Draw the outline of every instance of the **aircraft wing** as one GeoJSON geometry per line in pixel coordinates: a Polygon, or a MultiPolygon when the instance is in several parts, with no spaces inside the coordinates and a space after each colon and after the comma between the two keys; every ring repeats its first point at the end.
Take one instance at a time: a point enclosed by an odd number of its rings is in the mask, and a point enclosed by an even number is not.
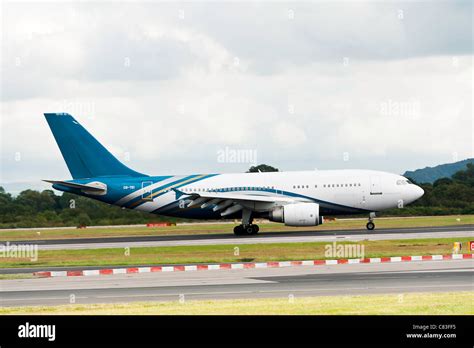
{"type": "Polygon", "coordinates": [[[253,193],[212,192],[187,193],[177,190],[179,189],[173,189],[176,193],[176,197],[186,196],[187,201],[191,201],[186,205],[189,207],[200,205],[201,208],[205,208],[214,205],[213,210],[216,211],[221,211],[221,215],[224,216],[229,215],[242,209],[245,207],[252,210],[266,210],[265,207],[269,208],[276,205],[292,203],[306,200],[296,199],[288,197],[283,197],[279,195],[260,195],[253,193]]]}

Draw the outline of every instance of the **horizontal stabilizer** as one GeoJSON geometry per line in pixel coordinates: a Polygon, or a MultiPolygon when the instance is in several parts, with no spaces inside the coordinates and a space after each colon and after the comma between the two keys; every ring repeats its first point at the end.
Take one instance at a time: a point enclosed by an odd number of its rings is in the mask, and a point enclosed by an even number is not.
{"type": "Polygon", "coordinates": [[[49,183],[56,184],[68,187],[79,189],[90,192],[100,193],[104,193],[108,190],[106,189],[108,188],[95,185],[87,184],[80,184],[72,182],[63,181],[47,180],[42,180],[49,183]]]}

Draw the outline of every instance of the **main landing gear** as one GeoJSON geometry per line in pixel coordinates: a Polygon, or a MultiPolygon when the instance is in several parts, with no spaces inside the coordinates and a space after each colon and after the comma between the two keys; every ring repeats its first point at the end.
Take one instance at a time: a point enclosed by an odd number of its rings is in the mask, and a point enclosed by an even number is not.
{"type": "Polygon", "coordinates": [[[374,212],[372,212],[369,214],[369,218],[368,221],[366,225],[366,228],[369,230],[374,230],[375,226],[374,219],[376,216],[374,212]]]}
{"type": "Polygon", "coordinates": [[[242,224],[234,227],[234,234],[238,236],[247,235],[254,235],[258,233],[259,229],[258,225],[253,224],[243,225],[242,224]]]}
{"type": "Polygon", "coordinates": [[[259,229],[258,225],[252,223],[253,220],[251,211],[247,209],[243,209],[242,214],[242,224],[234,227],[234,233],[236,236],[249,235],[255,235],[258,233],[259,229]]]}

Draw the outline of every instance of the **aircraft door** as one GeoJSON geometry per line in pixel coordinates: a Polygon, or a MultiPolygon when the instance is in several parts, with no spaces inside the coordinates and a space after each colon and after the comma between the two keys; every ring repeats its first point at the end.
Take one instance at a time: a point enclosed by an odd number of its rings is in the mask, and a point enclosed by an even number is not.
{"type": "Polygon", "coordinates": [[[152,194],[152,190],[151,185],[154,183],[151,181],[145,181],[143,182],[142,183],[142,198],[143,200],[152,201],[153,199],[152,194]]]}
{"type": "Polygon", "coordinates": [[[370,195],[382,195],[382,189],[381,180],[380,176],[371,176],[370,179],[370,195]]]}

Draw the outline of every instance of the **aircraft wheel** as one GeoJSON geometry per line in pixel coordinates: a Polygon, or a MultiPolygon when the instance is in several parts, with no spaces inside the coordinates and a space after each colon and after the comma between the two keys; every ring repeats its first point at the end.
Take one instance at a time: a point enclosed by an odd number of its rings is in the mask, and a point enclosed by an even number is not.
{"type": "Polygon", "coordinates": [[[239,225],[234,227],[234,233],[236,236],[247,235],[254,235],[258,233],[259,229],[258,225],[251,224],[244,227],[243,225],[239,225]]]}
{"type": "Polygon", "coordinates": [[[250,225],[246,227],[246,231],[248,235],[256,235],[258,233],[259,229],[258,225],[257,225],[251,224],[253,225],[250,225]]]}
{"type": "Polygon", "coordinates": [[[253,226],[255,225],[249,225],[244,228],[246,233],[246,234],[250,235],[254,234],[254,228],[253,226]]]}
{"type": "Polygon", "coordinates": [[[375,226],[375,224],[373,222],[369,221],[366,226],[367,229],[370,230],[374,230],[375,226]]]}
{"type": "Polygon", "coordinates": [[[239,225],[234,227],[234,234],[237,236],[243,235],[245,231],[242,225],[239,225]]]}

